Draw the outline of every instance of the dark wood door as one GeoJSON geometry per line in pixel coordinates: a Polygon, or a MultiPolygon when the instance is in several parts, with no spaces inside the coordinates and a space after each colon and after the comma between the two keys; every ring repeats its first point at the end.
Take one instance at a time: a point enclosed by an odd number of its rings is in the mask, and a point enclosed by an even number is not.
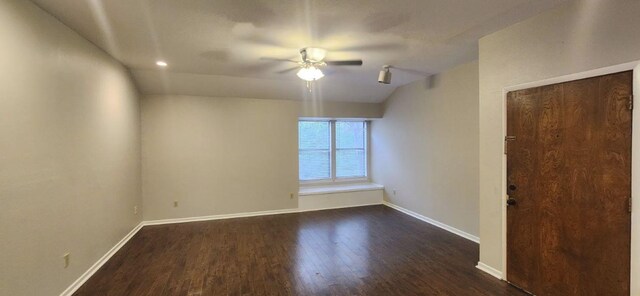
{"type": "Polygon", "coordinates": [[[507,281],[537,295],[630,295],[630,262],[631,214],[629,210],[631,191],[631,140],[632,114],[630,106],[632,91],[632,71],[511,92],[507,96],[507,186],[507,191],[514,204],[507,207],[507,281]]]}

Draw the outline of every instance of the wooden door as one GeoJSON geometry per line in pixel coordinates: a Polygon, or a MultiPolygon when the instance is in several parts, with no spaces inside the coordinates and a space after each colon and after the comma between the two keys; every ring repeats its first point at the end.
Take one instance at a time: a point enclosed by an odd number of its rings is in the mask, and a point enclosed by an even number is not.
{"type": "Polygon", "coordinates": [[[632,71],[511,92],[507,96],[507,191],[512,205],[507,206],[507,281],[537,295],[630,295],[630,260],[631,214],[629,209],[631,192],[631,119],[632,71]]]}

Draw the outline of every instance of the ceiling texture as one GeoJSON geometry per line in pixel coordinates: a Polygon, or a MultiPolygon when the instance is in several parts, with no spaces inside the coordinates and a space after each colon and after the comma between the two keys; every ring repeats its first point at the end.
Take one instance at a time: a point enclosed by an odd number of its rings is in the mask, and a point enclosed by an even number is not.
{"type": "Polygon", "coordinates": [[[273,99],[381,102],[397,87],[435,74],[459,64],[477,59],[477,42],[479,38],[563,3],[563,0],[251,0],[32,0],[38,5],[120,61],[131,70],[142,94],[172,94],[223,97],[239,97],[273,99]],[[363,67],[343,66],[326,68],[326,77],[313,83],[311,93],[293,71],[282,74],[278,72],[296,65],[261,58],[299,59],[298,50],[304,47],[320,47],[328,50],[326,60],[363,59],[363,67]],[[385,63],[394,66],[392,84],[386,85],[377,83],[378,72],[385,63]],[[170,66],[161,69],[154,64],[158,60],[165,60],[170,66]]]}

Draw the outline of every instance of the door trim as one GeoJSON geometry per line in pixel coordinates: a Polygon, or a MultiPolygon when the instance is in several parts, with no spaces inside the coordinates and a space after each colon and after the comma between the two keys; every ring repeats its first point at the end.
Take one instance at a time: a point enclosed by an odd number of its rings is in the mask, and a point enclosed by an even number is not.
{"type": "MultiPolygon", "coordinates": [[[[507,136],[507,95],[509,92],[547,85],[555,84],[626,71],[633,70],[633,96],[640,99],[640,61],[626,63],[547,79],[506,87],[502,89],[502,117],[503,119],[501,140],[507,136]]],[[[631,220],[631,270],[630,275],[631,279],[631,295],[640,295],[640,202],[634,202],[631,220]]],[[[638,108],[634,108],[632,115],[632,160],[631,188],[632,196],[636,196],[636,192],[640,192],[640,153],[633,153],[636,150],[640,151],[640,112],[636,112],[638,108]]],[[[501,199],[503,202],[501,213],[502,217],[502,259],[501,274],[503,280],[508,281],[507,276],[507,216],[505,200],[507,195],[506,187],[507,181],[507,157],[503,152],[502,158],[501,199]]]]}

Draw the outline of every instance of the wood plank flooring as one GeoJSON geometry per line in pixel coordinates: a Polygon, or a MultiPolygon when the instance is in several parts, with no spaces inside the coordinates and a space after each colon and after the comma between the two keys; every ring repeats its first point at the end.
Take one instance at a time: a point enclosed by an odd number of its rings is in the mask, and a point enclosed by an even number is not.
{"type": "Polygon", "coordinates": [[[526,295],[518,290],[476,269],[479,245],[384,206],[369,206],[355,208],[200,222],[145,227],[73,295],[348,295],[526,295]]]}

